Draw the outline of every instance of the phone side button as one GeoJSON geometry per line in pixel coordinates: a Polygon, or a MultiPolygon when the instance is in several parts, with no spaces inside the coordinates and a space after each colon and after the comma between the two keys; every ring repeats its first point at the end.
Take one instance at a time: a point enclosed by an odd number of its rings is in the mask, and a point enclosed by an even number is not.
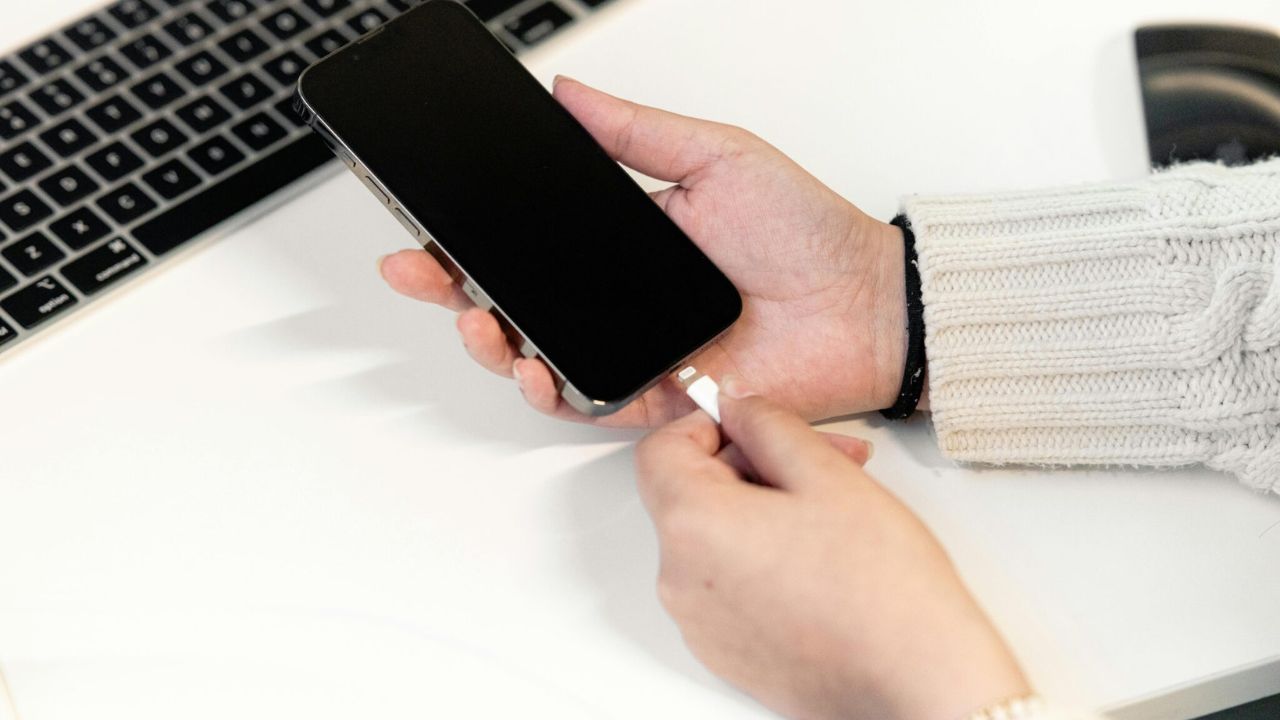
{"type": "Polygon", "coordinates": [[[532,358],[538,355],[537,348],[526,338],[520,346],[519,351],[522,356],[526,358],[532,358]]]}
{"type": "Polygon", "coordinates": [[[363,175],[362,180],[367,187],[386,205],[391,205],[391,201],[389,197],[369,175],[363,175]]]}
{"type": "Polygon", "coordinates": [[[477,306],[482,309],[487,310],[493,305],[488,298],[472,281],[468,280],[463,283],[462,288],[465,294],[475,302],[477,306]]]}
{"type": "Polygon", "coordinates": [[[401,208],[397,207],[392,210],[398,221],[412,234],[416,237],[421,237],[421,231],[417,226],[407,215],[401,208]]]}

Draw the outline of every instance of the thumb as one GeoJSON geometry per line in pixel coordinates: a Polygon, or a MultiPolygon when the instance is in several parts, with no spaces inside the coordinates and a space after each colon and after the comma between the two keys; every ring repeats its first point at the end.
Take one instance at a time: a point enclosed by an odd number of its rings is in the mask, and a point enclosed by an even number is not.
{"type": "Polygon", "coordinates": [[[767,399],[753,393],[741,380],[731,377],[725,379],[719,401],[722,429],[754,469],[761,480],[781,489],[799,491],[823,484],[841,481],[860,467],[842,449],[835,446],[825,435],[814,430],[799,416],[767,399]]]}
{"type": "Polygon", "coordinates": [[[565,77],[556,76],[553,95],[590,133],[611,158],[650,177],[687,186],[692,177],[722,157],[734,137],[746,137],[746,132],[730,126],[687,117],[622,100],[565,77]]]}

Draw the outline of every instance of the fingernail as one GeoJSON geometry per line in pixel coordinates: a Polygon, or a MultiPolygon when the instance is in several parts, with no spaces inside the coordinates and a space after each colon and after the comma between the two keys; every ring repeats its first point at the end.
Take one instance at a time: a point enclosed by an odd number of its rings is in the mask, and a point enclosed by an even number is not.
{"type": "Polygon", "coordinates": [[[522,393],[524,392],[523,381],[520,370],[520,362],[516,361],[512,367],[512,373],[518,387],[522,393]]]}
{"type": "Polygon", "coordinates": [[[557,88],[561,81],[567,79],[562,75],[558,74],[554,76],[552,88],[553,92],[557,88]]]}
{"type": "Polygon", "coordinates": [[[391,254],[385,254],[379,257],[378,257],[376,262],[378,274],[381,276],[383,275],[382,271],[383,265],[385,261],[391,254]]]}
{"type": "Polygon", "coordinates": [[[869,462],[875,455],[875,444],[871,441],[865,440],[863,441],[867,448],[867,461],[869,462]]]}
{"type": "Polygon", "coordinates": [[[734,375],[728,375],[723,378],[721,385],[721,393],[731,398],[737,399],[741,399],[757,395],[757,393],[744,381],[734,375]]]}

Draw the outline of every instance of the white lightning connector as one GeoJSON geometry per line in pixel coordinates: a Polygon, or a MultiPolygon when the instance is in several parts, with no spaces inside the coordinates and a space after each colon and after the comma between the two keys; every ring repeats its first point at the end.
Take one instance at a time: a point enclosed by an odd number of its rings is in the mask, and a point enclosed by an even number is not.
{"type": "Polygon", "coordinates": [[[719,424],[720,416],[718,404],[719,386],[711,377],[701,374],[692,364],[679,371],[676,375],[676,379],[684,388],[687,395],[694,401],[696,405],[709,415],[719,424]]]}

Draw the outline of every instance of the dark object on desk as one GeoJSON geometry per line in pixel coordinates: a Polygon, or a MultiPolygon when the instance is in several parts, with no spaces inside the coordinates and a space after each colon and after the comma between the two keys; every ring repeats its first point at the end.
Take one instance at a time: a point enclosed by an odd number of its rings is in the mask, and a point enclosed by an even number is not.
{"type": "Polygon", "coordinates": [[[1278,694],[1200,718],[1199,720],[1273,720],[1280,717],[1280,694],[1278,694]]]}
{"type": "Polygon", "coordinates": [[[1206,25],[1164,25],[1142,27],[1135,34],[1151,161],[1156,167],[1196,159],[1219,160],[1235,166],[1280,153],[1280,36],[1265,29],[1206,25]]]}

